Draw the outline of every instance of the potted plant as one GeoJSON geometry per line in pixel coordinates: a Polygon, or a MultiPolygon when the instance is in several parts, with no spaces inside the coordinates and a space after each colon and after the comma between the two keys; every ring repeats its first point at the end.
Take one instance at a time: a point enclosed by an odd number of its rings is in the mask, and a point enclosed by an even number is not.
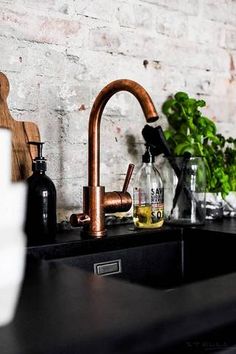
{"type": "Polygon", "coordinates": [[[228,178],[229,188],[230,192],[228,194],[223,196],[225,202],[224,207],[224,215],[227,216],[236,216],[236,140],[231,137],[227,139],[225,139],[221,134],[221,147],[224,153],[224,161],[225,173],[227,174],[228,178]]]}
{"type": "Polygon", "coordinates": [[[178,156],[188,152],[195,156],[202,156],[204,160],[206,171],[207,187],[206,191],[211,193],[212,198],[219,200],[219,196],[226,198],[230,191],[236,191],[236,139],[231,138],[225,139],[221,134],[217,134],[217,130],[214,122],[202,114],[200,109],[206,105],[205,101],[189,97],[187,93],[183,92],[178,92],[173,97],[169,97],[164,103],[162,107],[162,111],[167,118],[170,127],[164,131],[165,135],[173,155],[178,156]]]}

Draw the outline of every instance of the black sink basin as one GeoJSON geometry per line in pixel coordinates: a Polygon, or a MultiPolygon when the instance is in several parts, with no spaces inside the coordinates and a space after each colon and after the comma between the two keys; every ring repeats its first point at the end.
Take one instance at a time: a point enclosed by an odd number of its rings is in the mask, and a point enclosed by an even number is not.
{"type": "Polygon", "coordinates": [[[175,286],[181,282],[182,278],[182,264],[181,260],[182,256],[182,247],[181,242],[176,241],[174,242],[170,242],[158,244],[146,245],[135,247],[86,255],[63,258],[51,261],[49,262],[60,262],[86,270],[98,274],[99,272],[105,275],[123,279],[135,283],[160,288],[165,288],[175,286]]]}
{"type": "Polygon", "coordinates": [[[48,262],[57,262],[65,264],[104,276],[110,276],[122,279],[126,281],[159,289],[170,289],[180,286],[184,284],[206,279],[236,271],[236,258],[235,254],[236,246],[236,236],[232,235],[223,235],[216,232],[204,231],[197,229],[184,229],[180,239],[160,243],[157,234],[156,243],[148,244],[134,247],[130,247],[102,252],[83,255],[79,255],[51,260],[48,262]]]}

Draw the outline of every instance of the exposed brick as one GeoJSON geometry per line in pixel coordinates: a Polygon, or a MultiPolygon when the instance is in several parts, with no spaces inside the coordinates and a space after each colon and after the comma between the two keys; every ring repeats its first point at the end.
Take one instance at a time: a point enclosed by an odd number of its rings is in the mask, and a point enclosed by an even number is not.
{"type": "Polygon", "coordinates": [[[134,4],[130,2],[122,2],[118,7],[116,12],[116,16],[118,20],[120,26],[124,27],[128,27],[135,28],[136,26],[136,21],[134,9],[134,4]]]}
{"type": "Polygon", "coordinates": [[[226,32],[226,48],[227,48],[231,50],[235,50],[236,48],[236,28],[232,29],[227,29],[226,32]]]}
{"type": "Polygon", "coordinates": [[[216,22],[203,18],[199,21],[199,17],[188,17],[188,30],[187,37],[188,35],[188,40],[194,43],[204,44],[209,46],[210,47],[225,47],[225,26],[222,26],[222,23],[216,22]]]}
{"type": "MultiPolygon", "coordinates": [[[[23,12],[12,11],[7,9],[1,11],[0,16],[0,31],[6,36],[12,36],[21,39],[34,42],[48,43],[55,44],[67,44],[75,41],[75,39],[79,38],[79,35],[83,33],[81,29],[81,25],[79,21],[57,18],[51,18],[45,15],[45,16],[30,15],[29,13],[23,12]]],[[[79,43],[77,40],[77,45],[79,43]]]]}
{"type": "Polygon", "coordinates": [[[139,29],[140,28],[144,31],[149,31],[154,29],[154,21],[155,17],[156,7],[147,4],[127,2],[121,2],[118,6],[116,12],[116,17],[120,26],[122,27],[133,28],[139,29]]]}
{"type": "Polygon", "coordinates": [[[109,2],[102,0],[88,0],[84,1],[74,1],[74,10],[77,14],[92,18],[101,20],[107,22],[112,22],[114,18],[114,13],[118,5],[120,4],[113,1],[109,1],[109,2]]]}
{"type": "Polygon", "coordinates": [[[201,2],[202,9],[202,15],[209,20],[218,21],[222,23],[227,23],[229,20],[231,14],[230,9],[231,11],[231,0],[222,0],[218,1],[212,0],[206,0],[201,2]]]}
{"type": "Polygon", "coordinates": [[[90,49],[95,50],[100,50],[112,52],[118,52],[121,44],[120,35],[118,29],[116,30],[109,30],[108,27],[101,27],[103,28],[98,28],[90,30],[89,37],[89,45],[90,49]]]}
{"type": "Polygon", "coordinates": [[[229,79],[229,75],[224,73],[208,72],[204,70],[194,69],[189,69],[186,75],[186,90],[191,91],[198,95],[205,96],[204,99],[208,102],[208,96],[220,96],[218,97],[226,96],[227,94],[229,79]]]}
{"type": "MultiPolygon", "coordinates": [[[[30,76],[25,76],[24,74],[20,76],[16,73],[12,73],[8,75],[10,82],[10,92],[8,100],[9,106],[14,110],[29,112],[38,110],[39,106],[39,88],[36,77],[33,82],[30,76]]],[[[26,120],[28,119],[23,119],[26,120]]]]}
{"type": "Polygon", "coordinates": [[[156,10],[153,6],[146,6],[146,4],[142,4],[138,3],[139,4],[134,4],[134,11],[136,27],[146,31],[152,30],[154,27],[154,22],[156,10]]]}
{"type": "MultiPolygon", "coordinates": [[[[87,184],[87,170],[88,124],[90,112],[95,99],[101,89],[111,81],[122,78],[128,78],[138,82],[148,91],[160,115],[160,120],[155,124],[161,124],[164,129],[167,125],[167,120],[161,113],[161,105],[169,95],[178,91],[186,91],[193,97],[202,97],[207,103],[204,113],[215,120],[220,132],[236,137],[235,119],[236,105],[235,95],[236,89],[236,2],[231,0],[87,0],[43,0],[38,2],[33,0],[3,0],[0,4],[0,70],[6,73],[10,81],[11,88],[8,101],[13,117],[20,120],[31,120],[39,124],[42,140],[46,141],[45,152],[48,162],[48,174],[54,179],[58,192],[58,214],[60,219],[68,218],[71,213],[79,211],[82,207],[82,186],[87,184]]],[[[114,95],[105,108],[101,124],[101,182],[106,186],[106,190],[119,189],[122,184],[128,163],[132,162],[136,164],[140,162],[144,147],[141,132],[145,122],[142,110],[137,100],[130,94],[126,92],[114,95]]]]}
{"type": "Polygon", "coordinates": [[[168,0],[170,1],[162,0],[140,0],[143,2],[149,3],[157,6],[158,7],[163,7],[169,10],[178,10],[182,12],[182,13],[186,13],[192,15],[197,15],[199,11],[199,1],[197,0],[168,0]]]}
{"type": "Polygon", "coordinates": [[[177,12],[175,11],[168,11],[168,9],[164,8],[158,8],[156,11],[156,31],[164,35],[169,36],[173,38],[181,38],[184,40],[188,39],[187,38],[188,32],[188,18],[186,14],[177,12]]]}
{"type": "Polygon", "coordinates": [[[1,66],[1,71],[8,71],[19,72],[27,65],[28,57],[28,49],[26,44],[20,42],[13,38],[9,38],[1,37],[1,32],[0,32],[1,54],[2,52],[0,64],[1,66]]]}
{"type": "Polygon", "coordinates": [[[28,48],[28,54],[27,67],[30,67],[32,73],[34,73],[39,76],[40,75],[48,81],[50,77],[55,83],[57,78],[62,80],[65,78],[66,66],[67,62],[66,61],[66,56],[63,49],[59,47],[41,43],[32,43],[28,48]]]}

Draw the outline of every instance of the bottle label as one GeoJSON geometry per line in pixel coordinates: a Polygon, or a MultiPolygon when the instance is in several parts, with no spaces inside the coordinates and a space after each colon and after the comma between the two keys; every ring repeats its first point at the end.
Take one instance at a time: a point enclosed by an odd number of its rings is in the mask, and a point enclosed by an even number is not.
{"type": "Polygon", "coordinates": [[[162,188],[151,188],[151,204],[163,204],[164,200],[164,189],[162,188]]]}
{"type": "Polygon", "coordinates": [[[137,227],[144,228],[157,228],[163,225],[164,217],[164,188],[153,188],[149,191],[145,191],[140,188],[134,188],[134,201],[133,199],[134,206],[134,222],[137,227]]]}
{"type": "Polygon", "coordinates": [[[164,213],[164,189],[162,188],[152,188],[151,191],[151,207],[152,223],[158,223],[161,221],[163,221],[164,213]]]}

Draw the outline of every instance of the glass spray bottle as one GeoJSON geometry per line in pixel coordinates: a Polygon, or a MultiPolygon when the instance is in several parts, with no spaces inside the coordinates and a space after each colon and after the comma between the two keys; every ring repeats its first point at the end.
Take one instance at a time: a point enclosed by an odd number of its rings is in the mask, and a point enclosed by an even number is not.
{"type": "Polygon", "coordinates": [[[133,219],[135,227],[140,228],[159,228],[163,225],[164,219],[164,194],[163,183],[160,174],[156,168],[154,164],[155,158],[152,154],[150,150],[150,146],[146,144],[146,150],[142,158],[142,165],[137,173],[133,193],[133,219]]]}

